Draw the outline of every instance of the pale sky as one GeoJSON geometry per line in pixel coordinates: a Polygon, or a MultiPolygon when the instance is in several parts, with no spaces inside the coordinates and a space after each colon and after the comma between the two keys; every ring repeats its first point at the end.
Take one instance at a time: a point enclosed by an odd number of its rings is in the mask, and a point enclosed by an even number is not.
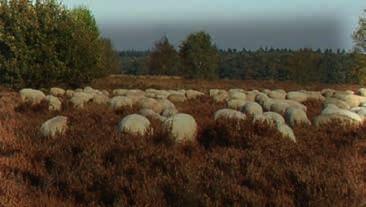
{"type": "Polygon", "coordinates": [[[62,0],[69,7],[84,5],[91,9],[104,36],[112,39],[116,49],[135,49],[139,50],[151,48],[153,42],[165,35],[177,46],[189,33],[202,30],[209,32],[219,48],[244,48],[255,49],[261,47],[296,48],[306,47],[319,48],[343,48],[348,49],[352,48],[352,41],[351,36],[352,32],[357,26],[358,18],[366,7],[366,0],[183,0],[62,0]]]}

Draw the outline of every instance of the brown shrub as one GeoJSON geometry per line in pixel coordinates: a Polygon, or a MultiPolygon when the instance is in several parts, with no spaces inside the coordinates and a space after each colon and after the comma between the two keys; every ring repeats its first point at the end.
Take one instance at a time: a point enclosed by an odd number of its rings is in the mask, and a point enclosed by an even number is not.
{"type": "MultiPolygon", "coordinates": [[[[298,140],[296,144],[281,136],[276,130],[264,125],[253,125],[250,120],[236,122],[225,120],[217,122],[213,121],[213,113],[224,105],[215,103],[208,96],[177,105],[179,111],[193,114],[199,125],[197,143],[174,144],[166,135],[157,121],[152,122],[154,133],[144,137],[117,134],[116,125],[125,115],[136,112],[134,108],[113,113],[107,106],[89,105],[82,110],[75,110],[67,106],[58,114],[69,117],[69,129],[65,135],[53,139],[41,137],[38,130],[42,123],[56,114],[41,108],[36,109],[16,107],[6,109],[8,115],[0,118],[0,133],[7,121],[17,121],[4,131],[14,136],[2,140],[0,163],[0,180],[2,181],[0,203],[4,206],[360,206],[366,197],[366,157],[365,125],[359,129],[335,127],[335,122],[324,128],[316,128],[309,126],[298,127],[294,129],[298,140]]],[[[309,113],[316,114],[319,109],[319,102],[311,100],[304,104],[313,107],[309,113]]]]}
{"type": "Polygon", "coordinates": [[[303,103],[307,108],[307,112],[306,112],[309,119],[309,120],[313,120],[314,118],[320,114],[323,109],[323,105],[322,101],[314,99],[309,99],[303,103]]]}

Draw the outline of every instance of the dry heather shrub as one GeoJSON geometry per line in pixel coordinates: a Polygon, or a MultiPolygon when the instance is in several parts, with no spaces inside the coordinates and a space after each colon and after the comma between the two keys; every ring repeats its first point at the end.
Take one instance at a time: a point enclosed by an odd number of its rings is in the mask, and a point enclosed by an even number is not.
{"type": "Polygon", "coordinates": [[[23,109],[11,114],[19,121],[15,128],[17,137],[6,141],[1,149],[1,154],[5,153],[7,158],[0,157],[0,180],[4,183],[1,187],[0,204],[7,206],[152,206],[230,206],[359,206],[365,196],[365,170],[366,126],[359,128],[334,128],[333,123],[323,128],[313,128],[299,127],[295,128],[298,142],[295,144],[287,139],[281,137],[279,133],[265,125],[252,125],[250,119],[240,122],[240,129],[236,130],[229,120],[213,122],[213,113],[222,106],[214,103],[210,98],[201,97],[203,99],[188,102],[178,106],[179,111],[192,114],[200,125],[197,143],[175,144],[169,140],[158,122],[153,120],[154,133],[144,137],[118,134],[115,128],[124,115],[133,113],[135,109],[129,109],[116,113],[104,106],[91,105],[82,110],[76,110],[66,107],[60,114],[69,117],[70,127],[67,133],[54,139],[45,138],[39,135],[38,128],[42,122],[54,114],[45,110],[38,111],[23,109]]]}
{"type": "Polygon", "coordinates": [[[309,120],[313,120],[314,117],[318,116],[321,112],[323,108],[323,104],[322,101],[314,99],[309,99],[303,103],[307,108],[307,112],[306,112],[309,119],[309,120]]]}
{"type": "Polygon", "coordinates": [[[46,112],[48,109],[48,104],[46,100],[42,100],[40,104],[32,105],[31,105],[27,103],[22,103],[18,105],[15,109],[16,112],[23,113],[29,112],[38,113],[36,112],[42,113],[46,112]]]}

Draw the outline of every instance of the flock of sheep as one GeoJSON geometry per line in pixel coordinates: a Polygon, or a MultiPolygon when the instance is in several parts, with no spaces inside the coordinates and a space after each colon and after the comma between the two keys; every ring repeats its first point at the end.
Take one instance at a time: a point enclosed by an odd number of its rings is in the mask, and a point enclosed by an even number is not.
{"type": "MultiPolygon", "coordinates": [[[[163,126],[168,132],[170,137],[177,142],[195,140],[197,133],[197,123],[194,117],[188,114],[179,113],[174,103],[183,102],[209,95],[216,102],[225,102],[227,107],[219,110],[211,116],[216,120],[222,119],[243,120],[252,117],[253,123],[264,122],[275,128],[285,137],[296,142],[296,138],[292,128],[299,125],[313,125],[317,127],[338,119],[340,123],[358,125],[362,123],[366,116],[366,89],[361,88],[356,93],[352,91],[338,91],[330,89],[325,89],[321,91],[295,91],[287,92],[281,89],[273,90],[264,89],[260,91],[256,90],[247,91],[242,89],[232,89],[228,90],[212,89],[206,93],[195,90],[163,90],[149,89],[145,90],[133,89],[114,89],[111,95],[107,90],[98,90],[87,86],[83,89],[67,90],[59,88],[51,88],[48,95],[39,90],[31,89],[23,89],[19,92],[23,102],[32,105],[37,105],[44,101],[48,102],[48,109],[52,111],[60,111],[62,107],[62,100],[66,100],[71,103],[74,108],[80,109],[90,102],[107,105],[113,110],[122,110],[127,107],[138,106],[140,110],[139,113],[126,116],[118,123],[118,129],[120,133],[144,135],[153,131],[150,120],[155,119],[161,121],[163,126]],[[324,108],[318,116],[310,121],[307,115],[307,107],[302,103],[309,99],[316,99],[322,101],[324,108]]],[[[58,116],[46,121],[39,130],[43,135],[53,137],[66,132],[68,123],[67,117],[58,116]]]]}

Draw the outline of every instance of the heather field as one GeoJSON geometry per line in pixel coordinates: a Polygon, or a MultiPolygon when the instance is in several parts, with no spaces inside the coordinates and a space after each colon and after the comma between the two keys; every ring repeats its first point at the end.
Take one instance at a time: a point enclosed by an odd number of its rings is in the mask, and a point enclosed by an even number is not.
{"type": "MultiPolygon", "coordinates": [[[[228,107],[231,92],[224,101],[218,101],[217,96],[210,95],[209,89],[244,89],[248,99],[251,89],[271,93],[263,89],[284,89],[288,92],[303,89],[309,90],[336,89],[330,97],[341,99],[346,90],[352,90],[357,94],[360,87],[355,85],[312,85],[306,88],[300,85],[288,82],[254,81],[190,81],[178,78],[116,76],[95,81],[92,85],[93,91],[103,91],[110,100],[116,96],[123,96],[116,89],[143,89],[145,97],[149,96],[145,89],[194,89],[202,91],[204,95],[182,101],[175,96],[171,98],[177,112],[191,115],[197,124],[194,139],[175,141],[164,126],[165,122],[161,117],[145,115],[150,123],[148,131],[141,134],[118,130],[120,121],[128,115],[141,113],[141,102],[137,102],[127,107],[115,108],[111,107],[111,101],[97,104],[93,100],[86,103],[81,107],[71,100],[73,96],[61,95],[57,97],[63,105],[60,110],[50,110],[50,98],[33,105],[24,101],[24,94],[5,88],[0,88],[0,133],[1,137],[0,168],[0,205],[5,206],[351,206],[360,207],[366,205],[366,125],[361,121],[357,124],[346,119],[333,119],[326,124],[315,125],[313,120],[327,109],[324,105],[329,97],[321,100],[310,97],[301,103],[306,109],[306,116],[313,124],[298,124],[291,127],[296,137],[295,141],[285,136],[269,123],[254,123],[256,116],[246,114],[245,119],[229,116],[214,120],[215,112],[228,107]],[[59,115],[67,117],[67,130],[54,136],[44,136],[39,130],[46,120],[59,115]]],[[[235,109],[240,113],[245,114],[245,110],[235,109]]],[[[89,88],[84,88],[83,93],[88,93],[89,88]]],[[[49,89],[44,89],[44,94],[49,94],[49,89]]],[[[339,101],[332,105],[342,106],[339,101]]]]}

